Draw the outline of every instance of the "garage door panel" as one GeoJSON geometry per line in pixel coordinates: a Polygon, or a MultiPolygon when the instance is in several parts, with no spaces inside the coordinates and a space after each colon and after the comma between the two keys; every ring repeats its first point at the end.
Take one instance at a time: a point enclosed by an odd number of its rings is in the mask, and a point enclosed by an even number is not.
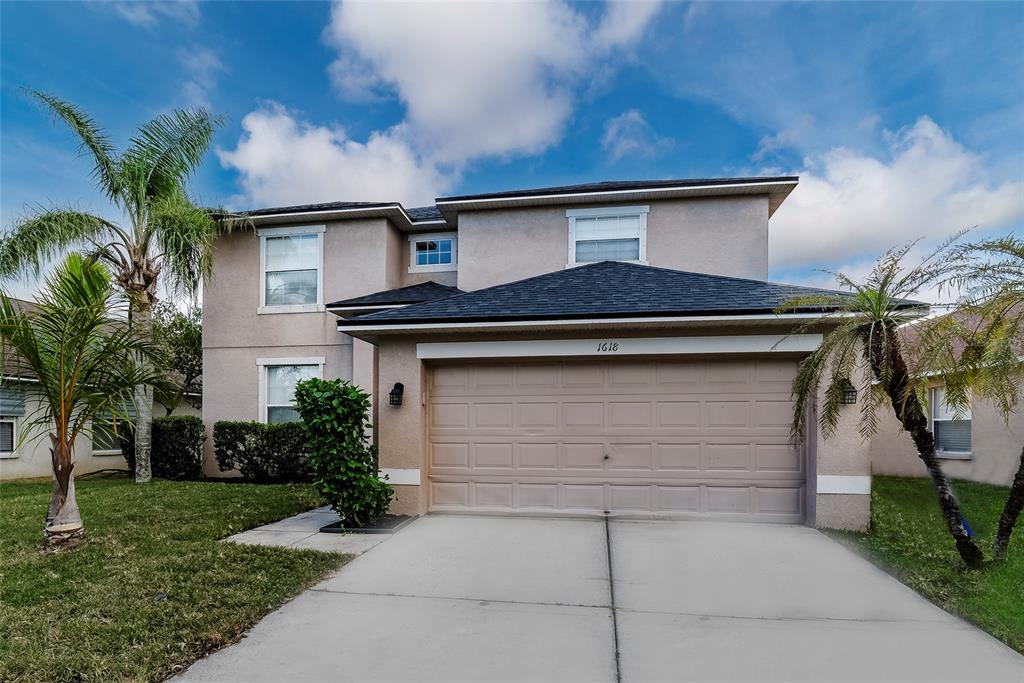
{"type": "Polygon", "coordinates": [[[516,467],[523,470],[533,470],[537,469],[552,470],[559,470],[558,443],[542,442],[540,443],[521,443],[517,445],[518,457],[516,461],[516,467]]]}
{"type": "Polygon", "coordinates": [[[604,443],[566,443],[561,446],[564,454],[563,463],[563,469],[569,472],[576,470],[581,470],[590,472],[604,470],[606,449],[604,443]]]}
{"type": "Polygon", "coordinates": [[[723,444],[705,444],[703,449],[704,459],[704,469],[708,471],[731,470],[749,471],[751,467],[751,448],[749,443],[737,444],[721,443],[723,444]]]}
{"type": "Polygon", "coordinates": [[[525,362],[468,364],[435,368],[429,394],[429,473],[432,510],[548,511],[642,513],[773,521],[799,521],[803,515],[804,467],[802,454],[789,443],[789,424],[793,406],[789,389],[796,367],[792,360],[652,361],[619,359],[597,362],[525,362]]]}

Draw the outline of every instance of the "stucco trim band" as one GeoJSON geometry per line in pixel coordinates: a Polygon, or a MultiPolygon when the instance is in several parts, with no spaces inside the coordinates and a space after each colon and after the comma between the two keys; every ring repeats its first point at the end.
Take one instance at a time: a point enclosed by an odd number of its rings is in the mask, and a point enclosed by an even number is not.
{"type": "Polygon", "coordinates": [[[664,354],[766,353],[773,352],[812,352],[821,344],[822,334],[796,334],[792,335],[737,335],[649,338],[609,337],[590,339],[531,340],[515,341],[461,342],[432,342],[418,343],[416,349],[418,359],[450,359],[528,357],[559,357],[630,356],[664,354]]]}
{"type": "Polygon", "coordinates": [[[816,481],[818,494],[852,494],[869,495],[871,491],[871,475],[818,475],[816,481]]]}
{"type": "Polygon", "coordinates": [[[421,470],[417,468],[406,469],[396,468],[379,468],[379,474],[381,478],[387,477],[388,483],[395,485],[421,485],[421,470]]]}

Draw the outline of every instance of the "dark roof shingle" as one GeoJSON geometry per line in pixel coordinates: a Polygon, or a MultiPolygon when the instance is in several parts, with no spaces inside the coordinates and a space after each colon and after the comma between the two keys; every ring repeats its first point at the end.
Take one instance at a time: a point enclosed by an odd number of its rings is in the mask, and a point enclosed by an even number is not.
{"type": "Polygon", "coordinates": [[[349,307],[406,304],[413,304],[441,299],[464,293],[457,288],[432,281],[390,290],[385,290],[362,296],[333,302],[326,305],[327,309],[349,307]]]}
{"type": "Polygon", "coordinates": [[[364,316],[348,323],[363,325],[511,320],[576,319],[596,316],[629,318],[670,315],[717,315],[771,313],[792,297],[821,294],[836,295],[833,291],[746,279],[674,270],[619,262],[600,262],[549,273],[519,281],[461,294],[443,299],[364,316]]]}

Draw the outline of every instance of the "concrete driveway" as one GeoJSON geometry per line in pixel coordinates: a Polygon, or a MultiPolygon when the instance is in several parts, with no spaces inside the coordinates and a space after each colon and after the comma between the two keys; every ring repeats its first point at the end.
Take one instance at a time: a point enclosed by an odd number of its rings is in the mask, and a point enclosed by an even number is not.
{"type": "Polygon", "coordinates": [[[260,622],[243,641],[197,663],[180,678],[191,681],[832,681],[1024,681],[1024,658],[980,631],[946,613],[820,533],[806,527],[695,522],[657,522],[432,516],[420,519],[260,622]]]}

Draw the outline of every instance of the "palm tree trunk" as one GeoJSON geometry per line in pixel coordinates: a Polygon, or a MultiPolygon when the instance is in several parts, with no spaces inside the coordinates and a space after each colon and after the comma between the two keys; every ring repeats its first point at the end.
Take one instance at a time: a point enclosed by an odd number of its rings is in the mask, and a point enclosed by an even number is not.
{"type": "Polygon", "coordinates": [[[81,518],[75,495],[73,472],[73,446],[51,434],[51,453],[53,472],[53,491],[44,527],[44,531],[48,546],[58,546],[84,536],[84,525],[81,518]]]}
{"type": "Polygon", "coordinates": [[[1022,447],[1019,466],[1012,484],[1007,501],[1000,518],[994,543],[994,555],[997,560],[1006,560],[1011,534],[1024,506],[1024,447],[1022,447]]]}
{"type": "Polygon", "coordinates": [[[958,501],[945,474],[940,467],[936,454],[934,436],[928,427],[927,417],[916,395],[909,391],[909,371],[899,346],[896,329],[891,329],[887,332],[892,340],[884,350],[880,333],[873,336],[871,354],[871,366],[873,375],[883,386],[891,402],[897,418],[911,437],[936,491],[942,513],[960,556],[969,568],[976,569],[982,566],[983,554],[966,530],[958,501]],[[888,366],[889,370],[887,381],[883,380],[881,355],[889,352],[888,366]]]}
{"type": "MultiPolygon", "coordinates": [[[[152,479],[151,456],[151,433],[153,397],[149,387],[145,385],[137,385],[134,390],[134,401],[137,413],[134,427],[135,441],[135,483],[148,483],[152,479]]],[[[152,308],[150,303],[135,301],[133,307],[133,316],[132,323],[139,337],[150,339],[152,308]]],[[[136,358],[138,365],[148,362],[140,353],[136,358]]]]}

